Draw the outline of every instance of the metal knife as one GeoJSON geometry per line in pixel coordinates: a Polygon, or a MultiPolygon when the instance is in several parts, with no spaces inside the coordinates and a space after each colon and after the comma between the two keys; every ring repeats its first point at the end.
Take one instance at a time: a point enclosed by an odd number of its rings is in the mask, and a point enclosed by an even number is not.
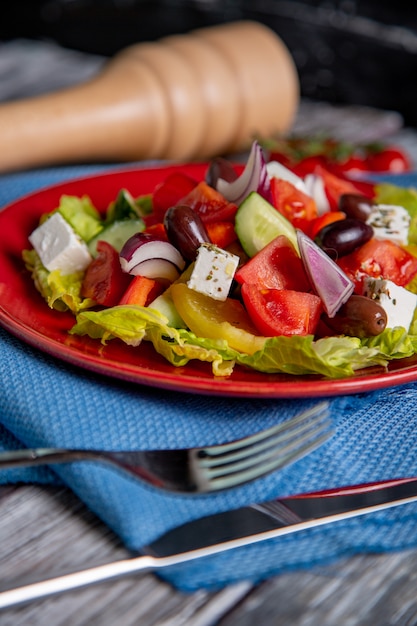
{"type": "Polygon", "coordinates": [[[371,513],[417,501],[417,478],[411,477],[344,487],[289,496],[203,517],[172,529],[142,550],[143,555],[68,574],[55,578],[0,592],[0,609],[12,606],[131,574],[156,570],[307,529],[371,513]]]}

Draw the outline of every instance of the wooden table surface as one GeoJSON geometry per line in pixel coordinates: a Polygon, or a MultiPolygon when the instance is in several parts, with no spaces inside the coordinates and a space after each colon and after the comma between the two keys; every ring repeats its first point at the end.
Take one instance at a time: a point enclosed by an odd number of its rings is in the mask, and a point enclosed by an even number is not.
{"type": "MultiPolygon", "coordinates": [[[[179,593],[153,574],[129,577],[0,611],[0,626],[194,626],[231,625],[292,626],[410,626],[417,623],[417,550],[383,555],[368,555],[345,559],[328,566],[277,576],[257,586],[242,582],[215,593],[200,590],[192,594],[179,593]]],[[[54,487],[17,486],[0,488],[0,590],[124,558],[129,555],[115,536],[67,489],[54,487]]]]}
{"type": "MultiPolygon", "coordinates": [[[[411,626],[417,623],[417,550],[391,554],[358,556],[339,561],[329,566],[278,576],[256,586],[244,581],[213,594],[202,590],[189,595],[177,592],[153,574],[130,577],[0,611],[0,626],[134,626],[207,626],[215,624],[222,626],[259,624],[265,626],[411,626]]],[[[113,534],[66,488],[21,485],[0,487],[0,590],[127,557],[128,553],[113,534]]],[[[22,97],[86,78],[100,67],[101,60],[65,52],[47,44],[13,43],[0,46],[0,100],[22,97]]],[[[401,121],[396,114],[376,112],[358,108],[347,110],[320,104],[303,102],[294,128],[304,132],[323,129],[323,124],[350,139],[363,139],[363,127],[369,128],[374,135],[391,137],[406,147],[414,159],[417,145],[415,130],[401,128],[401,121]]]]}

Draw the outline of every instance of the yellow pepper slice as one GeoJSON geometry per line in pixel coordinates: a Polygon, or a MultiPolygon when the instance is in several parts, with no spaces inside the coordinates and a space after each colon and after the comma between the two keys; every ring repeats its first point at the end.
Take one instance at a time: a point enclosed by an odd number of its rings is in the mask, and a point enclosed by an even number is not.
{"type": "Polygon", "coordinates": [[[258,335],[256,330],[242,304],[237,300],[228,297],[225,301],[218,301],[189,288],[183,283],[172,284],[170,289],[172,298],[178,313],[193,333],[200,337],[226,340],[231,348],[244,353],[251,354],[263,348],[266,338],[258,335]]]}

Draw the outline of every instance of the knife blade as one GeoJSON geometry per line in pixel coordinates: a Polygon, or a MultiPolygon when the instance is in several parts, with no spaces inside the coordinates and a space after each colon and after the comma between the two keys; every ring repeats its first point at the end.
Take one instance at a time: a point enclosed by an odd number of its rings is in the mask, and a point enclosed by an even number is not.
{"type": "Polygon", "coordinates": [[[0,592],[0,609],[9,607],[98,583],[129,575],[157,570],[285,535],[417,501],[417,476],[343,487],[282,497],[272,501],[254,504],[199,518],[172,529],[141,550],[142,555],[87,569],[0,592]]]}

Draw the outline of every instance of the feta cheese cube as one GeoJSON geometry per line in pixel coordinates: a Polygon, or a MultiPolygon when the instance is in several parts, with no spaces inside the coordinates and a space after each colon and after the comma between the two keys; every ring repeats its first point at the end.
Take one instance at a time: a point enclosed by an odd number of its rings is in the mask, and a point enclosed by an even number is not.
{"type": "Polygon", "coordinates": [[[408,233],[410,222],[410,216],[408,212],[404,207],[395,205],[388,205],[380,204],[374,206],[366,222],[373,227],[375,239],[388,239],[399,245],[406,245],[408,242],[408,233]]]}
{"type": "Polygon", "coordinates": [[[67,221],[62,216],[59,212],[56,212],[33,231],[29,237],[30,242],[38,254],[44,267],[50,271],[59,270],[64,275],[85,270],[92,259],[87,246],[78,236],[67,221]]]}
{"type": "Polygon", "coordinates": [[[226,300],[230,290],[231,284],[239,262],[239,257],[224,250],[212,244],[204,243],[199,248],[193,271],[187,284],[189,288],[218,300],[222,301],[226,300]]]}
{"type": "Polygon", "coordinates": [[[412,293],[404,288],[397,285],[393,281],[377,278],[366,277],[364,281],[363,291],[363,295],[371,298],[380,304],[386,312],[387,316],[387,328],[392,328],[400,326],[405,328],[408,332],[413,318],[415,309],[417,305],[417,295],[412,293]]]}

